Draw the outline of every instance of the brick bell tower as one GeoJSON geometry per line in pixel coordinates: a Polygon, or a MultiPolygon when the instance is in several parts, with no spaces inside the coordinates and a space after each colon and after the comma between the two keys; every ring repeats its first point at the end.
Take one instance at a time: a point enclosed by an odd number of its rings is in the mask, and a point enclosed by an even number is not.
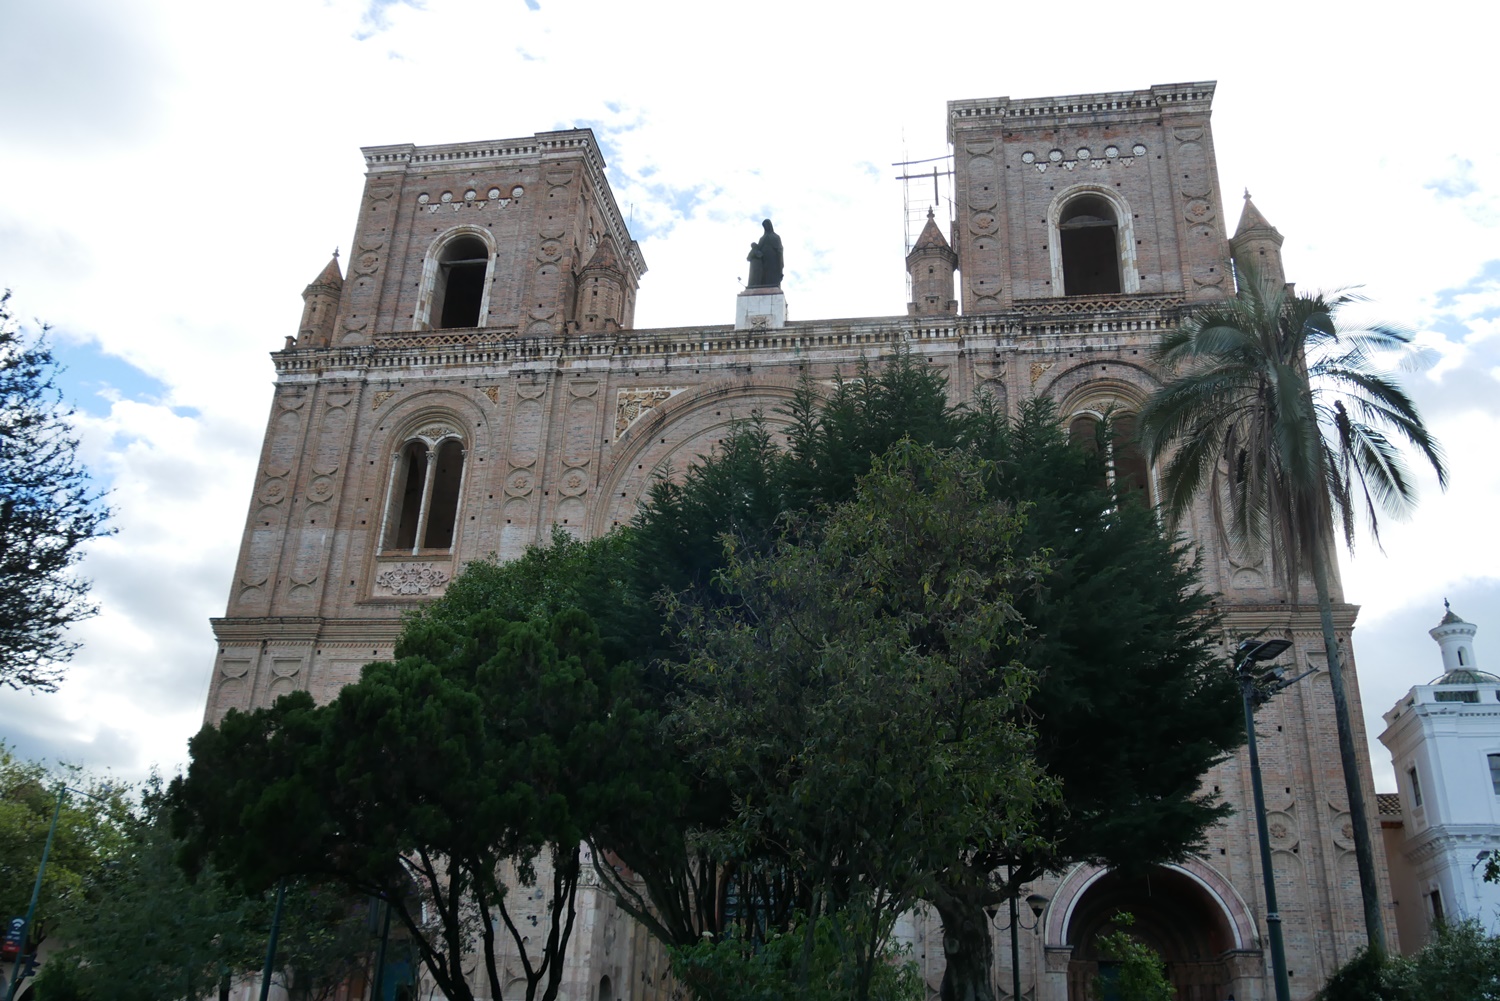
{"type": "Polygon", "coordinates": [[[388,654],[410,601],[439,592],[463,560],[524,546],[547,520],[565,521],[578,500],[541,484],[549,476],[596,474],[583,438],[579,399],[567,398],[580,429],[567,439],[565,468],[543,471],[551,424],[542,413],[556,395],[525,365],[547,354],[544,344],[588,332],[630,329],[644,260],[615,203],[593,133],[585,128],[499,141],[428,146],[398,145],[365,148],[367,173],[346,274],[333,259],[306,289],[299,331],[275,357],[278,380],[226,614],[213,622],[219,652],[206,718],[218,719],[227,709],[266,705],[281,693],[302,687],[328,698],[369,660],[388,654]],[[491,481],[490,473],[504,462],[516,467],[503,484],[491,481]]]}
{"type": "Polygon", "coordinates": [[[1158,85],[1141,91],[1021,100],[1002,98],[949,102],[949,138],[954,150],[958,250],[963,281],[961,300],[964,313],[1004,312],[1021,300],[1162,293],[1197,300],[1233,292],[1209,118],[1214,83],[1158,85]]]}

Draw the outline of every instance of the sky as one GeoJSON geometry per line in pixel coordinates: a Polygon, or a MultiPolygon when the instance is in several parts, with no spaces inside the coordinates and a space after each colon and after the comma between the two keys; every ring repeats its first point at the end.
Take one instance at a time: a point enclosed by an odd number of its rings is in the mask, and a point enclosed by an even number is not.
{"type": "Polygon", "coordinates": [[[650,266],[639,291],[637,327],[730,322],[746,244],[770,214],[787,244],[787,295],[793,320],[904,313],[903,200],[894,162],[943,156],[946,101],[997,96],[1042,97],[1216,79],[1213,127],[1226,219],[1235,221],[1244,188],[1283,234],[1286,274],[1304,290],[1361,286],[1369,314],[1413,329],[1424,360],[1402,376],[1450,458],[1448,492],[1424,475],[1419,509],[1341,558],[1346,597],[1362,608],[1354,648],[1378,788],[1394,788],[1379,715],[1410,687],[1441,673],[1437,649],[1425,632],[1441,618],[1443,597],[1478,626],[1478,664],[1500,671],[1500,466],[1500,140],[1493,125],[1488,32],[1454,30],[1451,19],[1337,4],[1156,4],[1144,11],[1088,0],[1067,4],[762,2],[730,5],[573,0],[265,0],[249,6],[182,0],[0,2],[0,279],[22,319],[49,323],[91,471],[110,492],[117,534],[90,544],[85,564],[101,612],[75,630],[84,645],[56,694],[0,692],[0,737],[26,758],[69,761],[129,778],[180,768],[201,718],[215,649],[207,619],[223,614],[273,383],[270,353],[297,329],[303,288],[351,237],[364,173],[360,146],[496,139],[591,126],[608,160],[608,179],[650,266]]]}

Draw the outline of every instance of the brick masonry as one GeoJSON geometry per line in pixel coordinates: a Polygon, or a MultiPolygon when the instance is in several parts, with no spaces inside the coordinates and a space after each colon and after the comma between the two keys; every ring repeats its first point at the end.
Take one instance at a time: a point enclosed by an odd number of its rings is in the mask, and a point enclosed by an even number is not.
{"type": "MultiPolygon", "coordinates": [[[[309,286],[299,334],[272,356],[278,378],[225,617],[212,620],[218,646],[205,720],[302,688],[328,700],[370,660],[389,656],[404,612],[436,595],[470,559],[514,557],[555,529],[591,537],[629,520],[650,484],[711,451],[737,421],[759,414],[775,425],[800,378],[823,384],[902,347],[946,375],[955,401],[986,391],[1011,408],[1040,393],[1055,397],[1063,415],[1133,410],[1156,385],[1149,347],[1190,305],[1230,292],[1229,253],[1209,122],[1213,83],[1192,83],[1125,92],[1032,100],[955,101],[948,106],[956,189],[951,252],[958,259],[959,291],[922,288],[932,307],[901,316],[791,322],[779,330],[737,330],[725,325],[633,330],[635,292],[646,265],[615,204],[593,134],[584,129],[495,142],[371,148],[347,276],[328,268],[309,286]],[[464,454],[451,547],[394,546],[392,524],[405,480],[404,447],[457,439],[464,454]],[[1081,192],[1113,206],[1122,270],[1120,294],[1066,297],[1061,286],[1058,213],[1081,192]],[[439,329],[433,305],[445,279],[444,248],[461,235],[476,238],[488,253],[476,326],[439,329]]],[[[1326,672],[1319,672],[1260,711],[1259,730],[1294,998],[1307,998],[1362,941],[1363,928],[1326,672]]],[[[1215,967],[1179,978],[1185,1000],[1223,989],[1243,1001],[1270,996],[1253,818],[1240,809],[1182,869],[1217,926],[1215,967]]],[[[1291,630],[1299,671],[1323,660],[1315,607],[1293,603],[1263,563],[1236,561],[1205,532],[1206,507],[1187,526],[1204,548],[1206,585],[1219,593],[1232,631],[1291,630]]],[[[595,1001],[602,976],[618,998],[666,997],[655,949],[591,887],[569,971],[568,998],[595,1001]]],[[[1071,920],[1097,874],[1083,867],[1037,887],[1051,902],[1038,932],[1023,934],[1023,984],[1040,998],[1063,1000],[1080,975],[1071,920]]],[[[917,911],[900,928],[933,991],[942,977],[941,931],[933,917],[917,911]]],[[[1237,806],[1251,802],[1243,754],[1213,769],[1204,784],[1237,806]]],[[[1280,234],[1254,245],[1278,277],[1280,234]]],[[[997,982],[1010,988],[1008,944],[997,937],[997,982]]],[[[1357,609],[1340,603],[1336,609],[1345,651],[1357,609]]],[[[1365,747],[1356,687],[1351,693],[1359,747],[1365,747]]]]}

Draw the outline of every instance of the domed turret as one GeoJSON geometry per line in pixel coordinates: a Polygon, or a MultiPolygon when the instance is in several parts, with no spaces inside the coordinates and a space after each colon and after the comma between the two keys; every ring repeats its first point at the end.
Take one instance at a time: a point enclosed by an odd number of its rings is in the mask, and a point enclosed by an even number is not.
{"type": "Polygon", "coordinates": [[[1477,626],[1464,620],[1453,612],[1445,599],[1445,614],[1438,626],[1430,630],[1429,634],[1440,646],[1444,664],[1444,674],[1429,683],[1434,685],[1457,684],[1500,684],[1500,677],[1478,670],[1474,650],[1474,637],[1477,632],[1477,626]]]}

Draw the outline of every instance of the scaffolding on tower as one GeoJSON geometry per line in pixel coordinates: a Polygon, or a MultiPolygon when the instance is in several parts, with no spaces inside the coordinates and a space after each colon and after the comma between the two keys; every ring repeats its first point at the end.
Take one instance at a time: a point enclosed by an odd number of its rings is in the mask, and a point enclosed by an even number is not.
{"type": "MultiPolygon", "coordinates": [[[[903,188],[904,241],[903,262],[925,226],[929,208],[950,236],[953,216],[953,184],[952,153],[937,157],[897,162],[892,165],[902,170],[897,177],[903,188]]],[[[912,296],[911,277],[907,274],[908,298],[912,296]]]]}

